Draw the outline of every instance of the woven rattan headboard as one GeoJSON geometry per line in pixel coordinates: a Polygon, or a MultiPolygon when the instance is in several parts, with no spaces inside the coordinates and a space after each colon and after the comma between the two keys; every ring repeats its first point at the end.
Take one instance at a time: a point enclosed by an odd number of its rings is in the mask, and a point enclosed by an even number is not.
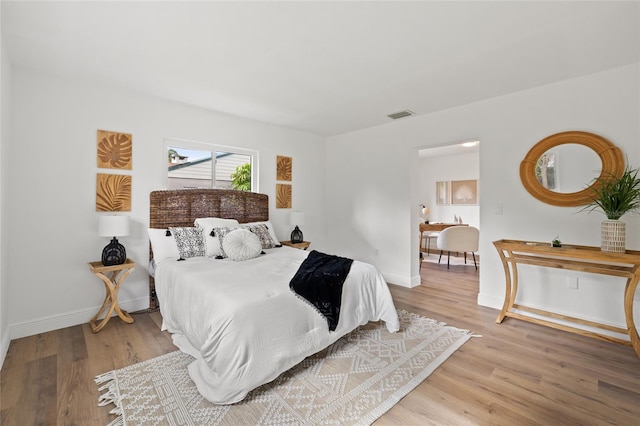
{"type": "MultiPolygon", "coordinates": [[[[182,226],[193,226],[195,218],[210,217],[229,218],[236,219],[241,223],[260,221],[265,221],[269,219],[269,207],[268,196],[264,194],[231,190],[213,189],[184,189],[182,190],[166,190],[154,191],[150,193],[150,228],[163,228],[182,226]]],[[[154,278],[150,276],[149,280],[150,310],[155,310],[158,306],[155,290],[154,278]]],[[[150,248],[150,259],[152,253],[150,248]]]]}

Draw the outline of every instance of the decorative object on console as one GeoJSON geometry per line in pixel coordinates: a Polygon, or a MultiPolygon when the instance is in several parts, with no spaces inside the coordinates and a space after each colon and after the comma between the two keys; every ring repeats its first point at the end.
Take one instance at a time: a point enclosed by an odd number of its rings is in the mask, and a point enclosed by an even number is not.
{"type": "Polygon", "coordinates": [[[116,237],[125,236],[129,236],[130,226],[129,216],[121,216],[111,215],[109,216],[100,216],[99,221],[98,232],[99,236],[106,237],[112,237],[111,242],[103,249],[101,261],[104,266],[120,265],[126,262],[126,251],[123,245],[119,243],[116,237]]]}
{"type": "Polygon", "coordinates": [[[562,245],[558,235],[552,241],[552,246],[555,247],[561,247],[562,245]]]}
{"type": "Polygon", "coordinates": [[[601,252],[624,253],[626,249],[626,224],[618,219],[628,212],[633,213],[640,213],[640,185],[639,168],[632,169],[627,165],[620,177],[612,174],[598,177],[592,187],[592,194],[591,202],[580,210],[594,211],[599,208],[609,219],[601,222],[601,252]]]}
{"type": "Polygon", "coordinates": [[[290,215],[290,225],[296,226],[295,227],[291,234],[291,242],[295,244],[295,243],[299,243],[303,242],[303,232],[299,229],[299,225],[304,225],[304,212],[298,211],[293,211],[290,215]]]}

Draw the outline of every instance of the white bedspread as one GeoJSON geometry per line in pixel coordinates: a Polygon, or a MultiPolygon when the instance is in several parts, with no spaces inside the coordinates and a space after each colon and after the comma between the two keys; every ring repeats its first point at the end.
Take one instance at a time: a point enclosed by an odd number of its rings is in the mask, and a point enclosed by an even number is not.
{"type": "Polygon", "coordinates": [[[182,350],[197,358],[189,367],[190,375],[202,395],[211,402],[219,404],[235,403],[243,399],[250,390],[269,382],[307,357],[323,349],[357,327],[371,321],[384,320],[389,331],[394,332],[399,329],[399,320],[387,284],[374,266],[354,260],[344,285],[339,323],[335,332],[329,332],[327,322],[312,306],[298,298],[289,288],[289,282],[309,252],[285,247],[268,250],[258,258],[241,262],[208,258],[192,258],[185,261],[165,260],[156,266],[155,286],[163,317],[163,328],[173,333],[174,342],[182,350]]]}

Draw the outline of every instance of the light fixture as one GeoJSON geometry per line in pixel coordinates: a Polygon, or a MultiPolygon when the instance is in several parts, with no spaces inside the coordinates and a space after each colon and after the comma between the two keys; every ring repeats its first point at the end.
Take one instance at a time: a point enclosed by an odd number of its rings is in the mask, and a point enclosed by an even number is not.
{"type": "Polygon", "coordinates": [[[291,243],[299,243],[303,242],[303,232],[299,229],[299,225],[304,225],[304,212],[298,211],[292,211],[290,214],[290,225],[296,226],[295,227],[291,234],[291,243]]]}
{"type": "Polygon", "coordinates": [[[476,146],[479,142],[480,141],[468,141],[461,144],[464,147],[472,147],[476,146]]]}
{"type": "Polygon", "coordinates": [[[99,217],[98,231],[98,235],[102,237],[113,237],[110,243],[103,249],[101,261],[104,266],[118,265],[126,262],[126,249],[118,241],[116,237],[129,235],[130,227],[130,220],[129,216],[104,215],[99,217]]]}
{"type": "Polygon", "coordinates": [[[430,212],[430,210],[426,205],[422,204],[418,205],[423,208],[422,209],[421,211],[423,216],[425,220],[425,224],[429,224],[429,220],[428,216],[430,212]]]}

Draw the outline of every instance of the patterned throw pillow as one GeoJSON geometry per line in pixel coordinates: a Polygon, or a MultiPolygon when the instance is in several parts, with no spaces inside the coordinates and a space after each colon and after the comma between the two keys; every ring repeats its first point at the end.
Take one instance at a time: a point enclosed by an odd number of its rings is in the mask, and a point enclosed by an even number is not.
{"type": "Polygon", "coordinates": [[[202,229],[194,227],[170,227],[169,229],[175,240],[181,258],[185,259],[193,257],[201,257],[205,256],[205,247],[202,229]]]}
{"type": "Polygon", "coordinates": [[[242,261],[258,257],[262,251],[262,246],[257,236],[252,232],[245,229],[236,229],[226,235],[223,240],[223,251],[225,252],[229,259],[236,261],[242,261]]]}
{"type": "Polygon", "coordinates": [[[220,248],[220,253],[216,255],[216,259],[227,258],[228,256],[225,251],[223,243],[226,236],[231,232],[237,229],[241,229],[243,228],[221,227],[215,227],[212,231],[215,237],[219,240],[220,248]]]}
{"type": "Polygon", "coordinates": [[[261,243],[263,249],[268,249],[276,247],[276,243],[274,242],[266,225],[263,224],[259,225],[255,225],[248,228],[249,230],[257,236],[261,243]]]}

